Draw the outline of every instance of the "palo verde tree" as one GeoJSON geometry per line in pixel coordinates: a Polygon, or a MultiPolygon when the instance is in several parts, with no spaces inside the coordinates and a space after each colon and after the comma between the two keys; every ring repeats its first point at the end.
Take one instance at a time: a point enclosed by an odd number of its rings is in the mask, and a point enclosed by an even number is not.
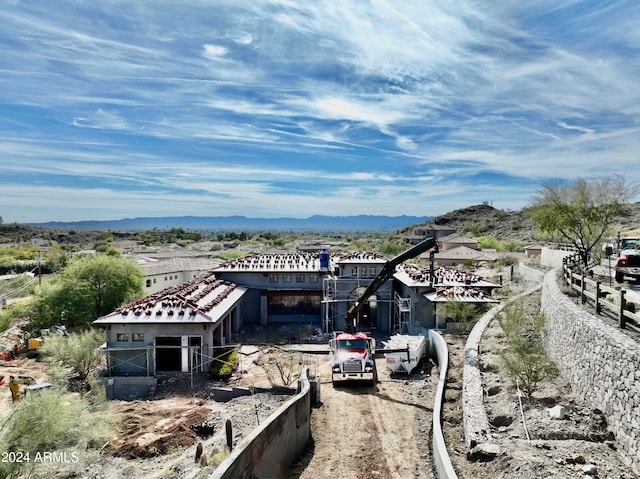
{"type": "Polygon", "coordinates": [[[56,324],[63,324],[69,327],[88,326],[96,319],[111,312],[120,306],[141,297],[143,293],[143,273],[137,264],[127,258],[102,254],[94,255],[83,255],[73,259],[50,286],[44,288],[37,301],[35,321],[39,327],[46,327],[56,324]]]}
{"type": "Polygon", "coordinates": [[[555,364],[548,356],[542,342],[541,334],[544,323],[544,315],[539,311],[531,311],[521,299],[507,305],[497,318],[507,340],[507,349],[500,354],[500,365],[514,384],[521,388],[527,396],[531,396],[541,383],[558,375],[558,370],[555,364]]]}
{"type": "Polygon", "coordinates": [[[615,218],[624,212],[629,203],[638,193],[638,183],[627,183],[620,174],[589,179],[578,178],[572,183],[562,180],[558,180],[544,183],[541,189],[533,198],[534,211],[532,217],[542,231],[566,241],[574,246],[584,267],[588,267],[591,254],[595,247],[600,244],[610,230],[615,218]]]}

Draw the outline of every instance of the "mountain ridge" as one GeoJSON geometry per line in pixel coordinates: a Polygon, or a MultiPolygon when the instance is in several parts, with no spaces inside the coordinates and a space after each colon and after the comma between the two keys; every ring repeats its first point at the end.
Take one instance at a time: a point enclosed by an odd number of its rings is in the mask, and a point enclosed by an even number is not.
{"type": "Polygon", "coordinates": [[[422,223],[433,218],[432,216],[421,216],[353,215],[343,216],[315,215],[305,218],[267,218],[249,217],[241,215],[223,216],[186,216],[146,217],[125,218],[114,220],[88,220],[64,222],[60,221],[54,221],[39,223],[30,222],[23,225],[35,227],[69,230],[121,230],[136,231],[154,229],[184,228],[202,231],[255,230],[293,231],[339,231],[390,232],[405,228],[411,224],[422,223]]]}

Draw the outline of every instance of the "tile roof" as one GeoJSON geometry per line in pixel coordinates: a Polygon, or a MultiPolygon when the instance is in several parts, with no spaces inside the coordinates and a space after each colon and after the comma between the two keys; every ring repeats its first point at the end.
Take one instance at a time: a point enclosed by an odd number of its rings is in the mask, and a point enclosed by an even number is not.
{"type": "Polygon", "coordinates": [[[445,302],[449,301],[479,303],[496,303],[500,301],[492,296],[485,291],[481,289],[456,286],[448,286],[446,287],[439,287],[433,292],[423,294],[423,297],[432,302],[445,302]]]}
{"type": "Polygon", "coordinates": [[[337,263],[385,263],[390,259],[383,255],[377,253],[367,252],[350,252],[348,253],[340,254],[334,261],[337,263]]]}
{"type": "Polygon", "coordinates": [[[157,323],[161,324],[174,323],[212,323],[217,321],[245,294],[247,288],[219,279],[210,271],[198,277],[179,285],[167,288],[119,308],[114,312],[96,320],[93,324],[106,324],[137,323],[146,324],[157,323]]]}
{"type": "Polygon", "coordinates": [[[172,258],[138,258],[137,261],[144,271],[147,276],[189,271],[190,272],[206,271],[217,267],[221,262],[220,260],[201,257],[176,257],[172,258]]]}
{"type": "Polygon", "coordinates": [[[497,255],[482,251],[473,249],[462,245],[447,249],[435,254],[435,259],[448,260],[453,260],[462,261],[466,260],[479,261],[494,261],[497,259],[497,255]]]}
{"type": "MultiPolygon", "coordinates": [[[[463,271],[453,267],[439,266],[434,269],[435,283],[436,286],[463,286],[467,287],[471,286],[484,287],[499,287],[499,285],[488,281],[475,274],[463,271]]],[[[409,286],[432,286],[432,280],[429,266],[425,267],[415,264],[400,264],[396,269],[395,278],[409,286]]]]}
{"type": "Polygon", "coordinates": [[[227,261],[214,269],[214,271],[222,271],[226,272],[239,271],[273,272],[278,271],[284,271],[313,272],[320,271],[320,264],[318,253],[299,252],[294,253],[271,253],[255,254],[227,261]]]}

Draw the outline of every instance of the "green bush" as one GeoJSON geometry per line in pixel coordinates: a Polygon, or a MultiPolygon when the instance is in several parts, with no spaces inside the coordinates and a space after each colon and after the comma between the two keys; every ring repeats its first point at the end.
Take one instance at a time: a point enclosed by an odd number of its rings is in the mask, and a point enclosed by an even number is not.
{"type": "Polygon", "coordinates": [[[525,308],[522,300],[509,304],[498,317],[499,323],[503,330],[508,343],[508,348],[500,354],[500,364],[507,375],[529,398],[541,383],[558,375],[557,367],[549,358],[543,346],[540,334],[544,323],[544,317],[540,312],[532,313],[525,308]]]}
{"type": "Polygon", "coordinates": [[[386,241],[379,247],[378,251],[382,254],[391,257],[395,257],[406,249],[406,245],[404,245],[395,241],[386,241]]]}
{"type": "Polygon", "coordinates": [[[233,348],[221,355],[216,355],[216,359],[212,363],[210,370],[210,375],[217,379],[228,379],[236,369],[239,362],[237,349],[233,348]]]}
{"type": "Polygon", "coordinates": [[[56,364],[60,364],[72,370],[79,378],[84,380],[100,362],[100,353],[98,348],[105,340],[104,331],[96,329],[90,329],[80,333],[72,333],[69,337],[59,336],[54,336],[46,337],[43,345],[40,349],[41,355],[50,362],[56,364]]]}
{"type": "MultiPolygon", "coordinates": [[[[99,449],[111,435],[113,425],[107,414],[97,409],[89,412],[85,401],[74,395],[67,394],[57,389],[51,388],[30,393],[22,400],[14,405],[11,413],[2,425],[0,445],[0,451],[20,451],[30,455],[31,464],[25,467],[36,467],[35,460],[38,454],[52,451],[61,452],[65,451],[80,456],[87,450],[99,449]]],[[[0,477],[15,477],[23,465],[16,462],[0,462],[0,477]]]]}

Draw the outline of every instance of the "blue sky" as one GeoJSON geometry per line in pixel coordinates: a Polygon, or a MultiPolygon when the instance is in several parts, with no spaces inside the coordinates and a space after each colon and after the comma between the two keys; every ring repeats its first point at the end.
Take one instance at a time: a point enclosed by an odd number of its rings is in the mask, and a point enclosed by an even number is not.
{"type": "Polygon", "coordinates": [[[629,181],[639,181],[640,110],[640,1],[603,1],[522,0],[437,2],[428,0],[346,1],[286,0],[76,1],[34,2],[5,1],[0,8],[0,211],[5,222],[60,221],[170,215],[244,215],[254,217],[306,217],[316,214],[435,215],[486,201],[498,208],[518,209],[526,205],[545,179],[584,177],[626,171],[629,181]]]}

